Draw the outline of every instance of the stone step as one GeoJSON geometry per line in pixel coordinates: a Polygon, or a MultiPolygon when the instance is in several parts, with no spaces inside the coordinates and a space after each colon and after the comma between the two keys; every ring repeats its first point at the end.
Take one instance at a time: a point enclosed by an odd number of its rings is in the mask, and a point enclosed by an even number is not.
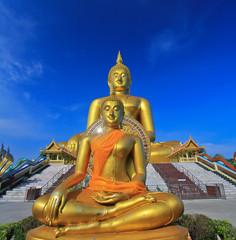
{"type": "Polygon", "coordinates": [[[232,191],[227,189],[225,189],[225,193],[230,194],[236,193],[236,191],[232,191]]]}
{"type": "Polygon", "coordinates": [[[67,166],[63,165],[60,165],[62,166],[50,166],[42,171],[40,174],[36,174],[27,179],[27,182],[19,185],[17,187],[10,191],[7,191],[5,195],[1,198],[0,197],[0,202],[21,202],[25,200],[26,192],[30,187],[40,188],[46,183],[57,173],[63,168],[67,166]]]}
{"type": "Polygon", "coordinates": [[[25,196],[6,196],[6,195],[2,197],[2,200],[20,200],[18,201],[22,200],[21,201],[25,199],[25,196]]]}
{"type": "Polygon", "coordinates": [[[26,200],[19,200],[13,199],[15,200],[9,199],[10,200],[5,199],[7,200],[0,199],[0,202],[24,202],[26,200]]]}
{"type": "Polygon", "coordinates": [[[148,164],[146,170],[147,168],[147,173],[146,186],[147,186],[149,190],[153,191],[157,191],[157,187],[163,191],[167,192],[168,190],[168,188],[166,184],[161,177],[157,171],[153,168],[152,164],[148,164]]]}
{"type": "Polygon", "coordinates": [[[7,192],[5,196],[14,196],[12,197],[17,196],[24,196],[25,194],[25,190],[24,192],[22,191],[9,191],[11,192],[7,192]]]}
{"type": "Polygon", "coordinates": [[[214,172],[209,171],[203,168],[197,164],[195,163],[177,163],[182,166],[186,169],[191,173],[205,184],[215,183],[222,184],[223,184],[225,192],[227,199],[230,198],[235,198],[236,187],[228,181],[218,175],[214,172]]]}

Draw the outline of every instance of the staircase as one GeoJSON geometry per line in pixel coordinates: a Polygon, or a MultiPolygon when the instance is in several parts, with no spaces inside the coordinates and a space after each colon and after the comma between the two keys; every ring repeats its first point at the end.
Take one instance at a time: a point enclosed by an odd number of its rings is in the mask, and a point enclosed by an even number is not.
{"type": "Polygon", "coordinates": [[[226,197],[226,199],[236,199],[236,186],[225,178],[216,172],[214,172],[208,169],[209,168],[204,168],[201,164],[195,163],[179,163],[177,164],[182,166],[203,182],[205,184],[210,184],[214,183],[223,184],[224,186],[225,193],[226,197]]]}
{"type": "Polygon", "coordinates": [[[73,174],[74,174],[75,170],[75,167],[77,166],[73,165],[68,171],[56,180],[50,188],[48,188],[48,189],[44,194],[44,195],[52,193],[63,181],[73,174]]]}
{"type": "Polygon", "coordinates": [[[4,196],[0,197],[0,202],[21,202],[26,200],[28,189],[32,188],[31,187],[39,189],[42,188],[43,185],[51,179],[53,175],[54,175],[63,168],[66,166],[64,165],[52,165],[47,168],[43,170],[40,174],[36,174],[27,179],[27,182],[21,184],[11,190],[8,190],[4,196]]]}
{"type": "Polygon", "coordinates": [[[156,172],[156,171],[152,165],[152,164],[149,163],[146,168],[147,176],[146,180],[146,184],[147,188],[151,191],[157,191],[168,192],[168,188],[166,184],[158,172],[156,172]]]}
{"type": "Polygon", "coordinates": [[[204,184],[198,184],[198,185],[188,177],[185,173],[181,172],[170,163],[160,163],[156,164],[153,164],[154,169],[159,173],[167,185],[170,191],[178,196],[183,199],[192,199],[203,198],[207,198],[207,196],[206,189],[204,184]]]}

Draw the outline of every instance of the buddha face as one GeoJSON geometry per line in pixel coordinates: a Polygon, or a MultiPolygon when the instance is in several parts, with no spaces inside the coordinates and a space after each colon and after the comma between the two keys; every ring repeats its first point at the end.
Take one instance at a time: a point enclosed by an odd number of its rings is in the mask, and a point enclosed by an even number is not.
{"type": "Polygon", "coordinates": [[[121,105],[118,101],[113,101],[107,100],[103,105],[102,113],[102,117],[104,125],[113,128],[115,128],[119,126],[123,119],[123,113],[121,105]]]}
{"type": "Polygon", "coordinates": [[[111,84],[113,84],[114,90],[119,92],[120,91],[127,91],[129,88],[129,79],[128,74],[125,69],[121,69],[123,68],[119,69],[114,69],[114,70],[111,74],[111,84]]]}

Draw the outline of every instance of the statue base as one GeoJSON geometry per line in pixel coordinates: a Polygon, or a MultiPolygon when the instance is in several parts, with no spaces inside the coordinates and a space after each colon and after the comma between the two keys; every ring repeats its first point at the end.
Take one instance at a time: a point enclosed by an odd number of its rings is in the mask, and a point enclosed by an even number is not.
{"type": "Polygon", "coordinates": [[[31,230],[27,233],[26,240],[83,240],[90,240],[94,239],[99,240],[111,240],[109,239],[118,240],[134,240],[132,239],[139,240],[188,240],[188,231],[187,229],[177,225],[168,225],[170,226],[163,227],[156,229],[147,230],[143,231],[123,232],[117,233],[104,233],[92,234],[70,235],[65,235],[55,239],[54,233],[55,227],[41,226],[37,228],[31,230]]]}

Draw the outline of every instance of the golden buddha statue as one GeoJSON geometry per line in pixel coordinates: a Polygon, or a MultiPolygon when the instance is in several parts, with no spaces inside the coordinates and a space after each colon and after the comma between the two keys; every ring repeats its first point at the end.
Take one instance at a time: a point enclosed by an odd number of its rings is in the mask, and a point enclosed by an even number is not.
{"type": "Polygon", "coordinates": [[[156,229],[160,227],[165,226],[178,219],[183,214],[183,202],[176,196],[168,193],[150,192],[146,190],[145,184],[146,174],[144,150],[141,139],[135,135],[124,133],[121,129],[122,122],[124,115],[124,106],[121,100],[114,95],[104,99],[101,105],[101,116],[103,123],[103,134],[84,136],[80,143],[79,153],[77,159],[75,173],[69,177],[50,195],[43,196],[36,200],[33,207],[33,214],[35,218],[44,223],[49,225],[50,227],[45,226],[35,230],[31,230],[27,236],[27,240],[53,239],[58,236],[61,240],[68,239],[110,239],[107,234],[119,233],[127,239],[153,239],[154,236],[159,236],[154,239],[163,239],[175,240],[187,239],[187,230],[178,226],[170,226],[159,229],[156,229]],[[69,192],[66,190],[81,182],[85,177],[91,153],[93,154],[93,174],[86,189],[69,192]],[[127,169],[127,162],[131,154],[135,168],[135,174],[129,175],[127,169]]]}
{"type": "MultiPolygon", "coordinates": [[[[115,94],[123,102],[125,110],[126,115],[133,118],[141,123],[144,128],[147,132],[151,142],[152,142],[151,159],[151,163],[164,162],[170,162],[166,157],[175,149],[180,146],[180,142],[178,141],[158,142],[154,143],[155,139],[155,132],[152,113],[151,107],[149,101],[144,98],[134,96],[130,95],[130,89],[132,81],[130,72],[127,66],[124,65],[121,55],[119,50],[117,60],[117,64],[110,69],[108,76],[108,84],[110,88],[110,94],[115,94]]],[[[87,128],[99,118],[101,113],[101,105],[104,100],[104,96],[103,98],[96,99],[91,103],[88,116],[87,124],[87,128]]],[[[75,135],[69,140],[67,145],[67,149],[72,150],[74,154],[78,155],[77,154],[79,146],[78,144],[81,139],[82,135],[81,133],[75,135]]]]}

